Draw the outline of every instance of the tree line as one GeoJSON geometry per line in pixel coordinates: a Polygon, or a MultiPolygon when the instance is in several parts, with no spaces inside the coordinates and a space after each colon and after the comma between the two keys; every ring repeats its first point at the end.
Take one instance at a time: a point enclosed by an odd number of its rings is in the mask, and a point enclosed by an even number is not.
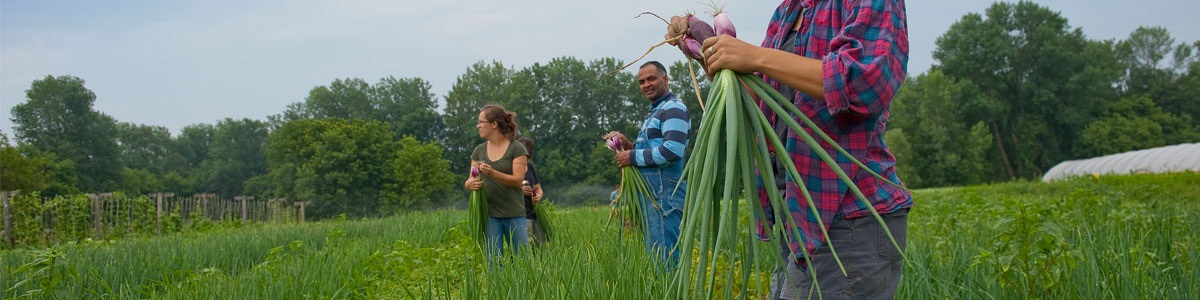
{"type": "Polygon", "coordinates": [[[913,187],[963,185],[1038,177],[1061,161],[1181,143],[1200,141],[1200,54],[1200,41],[1176,43],[1164,27],[1139,27],[1123,40],[1089,40],[1078,27],[1071,27],[1064,16],[1031,2],[994,3],[984,14],[968,13],[937,39],[933,55],[936,62],[928,72],[909,78],[894,99],[885,139],[895,154],[900,178],[913,187]]]}
{"type": "MultiPolygon", "coordinates": [[[[0,190],[40,191],[50,196],[114,190],[134,194],[162,191],[184,194],[203,192],[310,201],[313,215],[320,218],[343,213],[357,216],[380,215],[411,209],[456,204],[466,197],[457,184],[465,179],[469,153],[480,141],[473,126],[481,106],[496,103],[516,112],[521,135],[531,137],[537,145],[533,162],[558,201],[576,202],[603,194],[619,181],[611,153],[599,138],[612,129],[634,136],[650,104],[638,91],[635,72],[606,73],[625,64],[617,58],[586,61],[563,56],[522,68],[507,67],[498,61],[473,63],[440,100],[424,79],[386,77],[372,83],[360,78],[338,79],[310,90],[308,96],[263,120],[228,118],[212,124],[190,124],[174,136],[163,126],[121,122],[92,107],[98,96],[85,87],[83,78],[51,75],[32,83],[25,102],[13,107],[14,140],[0,134],[0,190]]],[[[1177,43],[1163,27],[1138,28],[1123,40],[1092,40],[1058,13],[1029,2],[993,4],[984,14],[967,14],[938,39],[931,70],[907,79],[893,102],[886,140],[896,157],[900,178],[912,187],[960,185],[1037,177],[1059,161],[1200,140],[1200,42],[1177,43]]],[[[688,105],[696,128],[701,113],[686,62],[669,63],[670,89],[688,105]]],[[[708,83],[703,76],[696,79],[702,94],[707,95],[708,83]]]]}
{"type": "Polygon", "coordinates": [[[24,103],[14,106],[15,144],[3,136],[1,190],[39,191],[47,196],[114,190],[132,194],[165,191],[185,195],[210,191],[226,198],[238,195],[312,201],[311,212],[316,218],[343,213],[362,216],[388,214],[404,210],[453,204],[466,197],[457,184],[465,179],[468,153],[480,141],[473,127],[480,107],[495,102],[517,112],[522,135],[533,138],[538,146],[536,159],[542,175],[563,187],[570,184],[613,185],[618,179],[611,166],[612,153],[601,144],[601,135],[612,129],[634,134],[649,104],[636,89],[635,76],[629,72],[600,76],[623,65],[619,60],[608,58],[587,62],[566,56],[520,69],[506,67],[498,61],[477,63],[469,67],[445,97],[443,108],[424,79],[387,77],[373,83],[357,78],[338,79],[312,89],[306,98],[263,120],[228,118],[212,124],[190,124],[174,136],[166,127],[122,122],[92,107],[98,96],[85,87],[84,79],[71,76],[49,76],[33,81],[24,103]]]}

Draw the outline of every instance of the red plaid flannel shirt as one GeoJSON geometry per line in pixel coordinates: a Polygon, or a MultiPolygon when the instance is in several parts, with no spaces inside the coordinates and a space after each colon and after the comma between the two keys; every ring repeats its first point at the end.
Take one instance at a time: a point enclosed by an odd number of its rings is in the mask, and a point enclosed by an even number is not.
{"type": "MultiPolygon", "coordinates": [[[[819,100],[797,92],[794,103],[844,149],[874,171],[894,182],[901,184],[895,173],[895,160],[883,139],[891,100],[905,78],[908,53],[908,43],[904,0],[786,0],[775,10],[762,46],[778,50],[799,18],[801,23],[794,47],[796,54],[822,60],[825,100],[819,100]]],[[[795,132],[788,130],[785,147],[812,196],[821,220],[827,229],[836,220],[869,216],[870,212],[814,151],[798,138],[795,132]]],[[[912,206],[913,202],[909,192],[880,180],[859,168],[822,140],[822,149],[837,161],[879,213],[883,214],[912,206]]],[[[822,246],[825,240],[815,216],[794,183],[789,182],[784,195],[788,212],[800,229],[802,236],[789,245],[798,258],[822,246]]],[[[760,198],[765,208],[771,211],[765,192],[760,189],[760,198]]],[[[768,238],[766,229],[759,223],[759,238],[768,238]]],[[[777,120],[770,109],[764,109],[773,123],[777,120]]],[[[778,89],[779,82],[764,78],[778,89]]],[[[789,236],[793,229],[786,228],[789,236]]]]}

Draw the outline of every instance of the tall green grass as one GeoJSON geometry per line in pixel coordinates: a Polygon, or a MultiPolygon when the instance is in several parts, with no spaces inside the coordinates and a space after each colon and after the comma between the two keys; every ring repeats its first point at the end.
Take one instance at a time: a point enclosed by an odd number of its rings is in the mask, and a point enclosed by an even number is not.
{"type": "Polygon", "coordinates": [[[1200,173],[1180,173],[1160,175],[1084,177],[1065,182],[1045,183],[1013,183],[957,188],[919,190],[914,193],[916,204],[909,216],[909,239],[903,280],[897,298],[1006,299],[1025,298],[1074,299],[1198,299],[1200,293],[1200,221],[1200,173]],[[1068,255],[1052,262],[1044,258],[1056,252],[1068,255]],[[1011,256],[1006,274],[1004,260],[985,257],[988,252],[992,258],[1011,256]],[[1031,263],[1020,263],[1022,256],[1031,263]]]}
{"type": "MultiPolygon", "coordinates": [[[[279,299],[300,295],[330,295],[344,286],[347,279],[361,267],[371,252],[383,249],[397,241],[408,241],[416,245],[430,245],[437,242],[443,233],[465,217],[461,211],[447,211],[363,221],[334,221],[300,225],[273,225],[243,230],[224,230],[193,234],[180,234],[157,238],[143,238],[106,242],[61,245],[53,248],[64,255],[54,275],[65,279],[54,290],[39,297],[75,299],[100,297],[127,298],[165,297],[194,299],[202,295],[218,295],[222,297],[243,294],[279,299]],[[180,290],[195,290],[195,294],[178,294],[180,290]]],[[[33,261],[32,251],[14,250],[0,253],[0,288],[0,299],[26,294],[33,286],[25,286],[9,291],[20,280],[28,278],[30,274],[13,272],[20,266],[33,261]]]]}
{"type": "MultiPolygon", "coordinates": [[[[636,236],[606,223],[608,207],[579,207],[556,211],[555,236],[548,244],[502,260],[491,270],[468,234],[465,211],[417,213],[375,220],[337,221],[184,234],[50,247],[64,256],[45,272],[14,272],[34,260],[34,250],[0,251],[0,297],[8,299],[26,294],[50,275],[61,279],[48,293],[35,293],[32,299],[147,298],[170,299],[409,299],[663,299],[670,278],[649,261],[636,236]],[[4,291],[26,278],[31,282],[10,291],[4,291]]],[[[910,213],[904,274],[897,299],[1111,299],[1116,298],[1195,299],[1200,296],[1200,201],[1200,174],[1185,174],[1088,177],[1053,183],[1024,182],[914,191],[916,204],[910,213]]],[[[766,243],[756,255],[747,292],[755,299],[766,292],[766,279],[776,255],[766,243]]],[[[717,261],[718,281],[733,273],[739,292],[743,267],[717,261]]]]}

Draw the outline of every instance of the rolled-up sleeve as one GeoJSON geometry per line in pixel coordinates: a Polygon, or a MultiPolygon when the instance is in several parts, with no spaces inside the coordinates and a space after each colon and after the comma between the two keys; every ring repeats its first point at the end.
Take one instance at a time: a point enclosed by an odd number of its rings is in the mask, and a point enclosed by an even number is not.
{"type": "Polygon", "coordinates": [[[908,56],[908,44],[906,18],[902,1],[893,0],[863,0],[858,2],[847,15],[850,19],[847,24],[830,42],[830,52],[823,57],[824,95],[830,115],[849,115],[854,119],[861,119],[884,112],[906,76],[906,68],[908,56]]]}

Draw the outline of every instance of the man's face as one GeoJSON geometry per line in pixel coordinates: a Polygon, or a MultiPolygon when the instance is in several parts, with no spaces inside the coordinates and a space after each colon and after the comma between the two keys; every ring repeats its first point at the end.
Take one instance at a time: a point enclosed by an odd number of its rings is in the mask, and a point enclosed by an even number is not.
{"type": "Polygon", "coordinates": [[[638,76],[638,81],[640,89],[644,97],[651,101],[656,100],[666,94],[667,90],[667,83],[669,79],[666,75],[662,73],[653,65],[648,65],[639,69],[638,76]]]}

